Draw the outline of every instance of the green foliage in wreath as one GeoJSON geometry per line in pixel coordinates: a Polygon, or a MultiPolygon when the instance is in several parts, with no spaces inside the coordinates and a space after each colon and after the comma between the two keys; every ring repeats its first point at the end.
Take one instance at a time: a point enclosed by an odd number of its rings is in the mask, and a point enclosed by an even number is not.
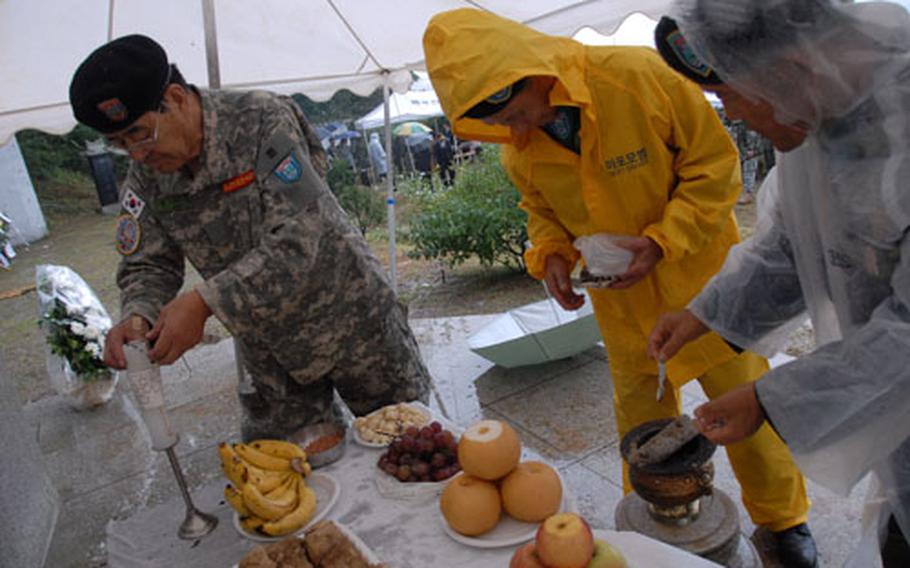
{"type": "Polygon", "coordinates": [[[109,370],[101,358],[102,332],[87,324],[86,320],[80,316],[68,313],[66,307],[59,299],[55,299],[52,307],[38,323],[46,330],[47,341],[53,353],[65,359],[71,368],[83,381],[90,382],[109,376],[109,370]]]}

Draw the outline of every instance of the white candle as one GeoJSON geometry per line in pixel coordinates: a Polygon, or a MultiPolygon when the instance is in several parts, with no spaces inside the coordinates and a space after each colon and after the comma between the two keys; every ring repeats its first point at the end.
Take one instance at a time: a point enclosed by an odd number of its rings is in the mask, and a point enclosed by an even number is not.
{"type": "Polygon", "coordinates": [[[145,342],[135,341],[124,345],[124,351],[127,361],[127,376],[152,442],[152,449],[162,452],[177,443],[177,437],[168,421],[164,404],[163,386],[159,366],[151,362],[147,355],[147,346],[145,342]]]}

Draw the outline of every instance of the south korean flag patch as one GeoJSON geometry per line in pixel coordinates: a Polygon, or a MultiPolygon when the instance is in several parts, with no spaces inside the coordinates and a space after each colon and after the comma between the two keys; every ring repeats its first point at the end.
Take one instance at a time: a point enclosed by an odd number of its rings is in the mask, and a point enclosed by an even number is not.
{"type": "Polygon", "coordinates": [[[129,188],[125,193],[121,201],[121,207],[136,219],[138,220],[145,206],[145,201],[138,195],[129,188]]]}

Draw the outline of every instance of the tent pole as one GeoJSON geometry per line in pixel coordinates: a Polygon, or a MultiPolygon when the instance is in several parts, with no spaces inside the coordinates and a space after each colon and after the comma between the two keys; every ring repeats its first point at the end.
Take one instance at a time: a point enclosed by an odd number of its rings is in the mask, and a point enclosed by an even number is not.
{"type": "Polygon", "coordinates": [[[383,75],[384,130],[386,151],[388,164],[387,183],[387,208],[389,243],[389,273],[392,290],[397,293],[396,247],[394,181],[394,161],[392,143],[389,96],[389,85],[390,73],[386,70],[383,75]]]}
{"type": "Polygon", "coordinates": [[[115,3],[114,0],[109,0],[108,7],[107,37],[107,41],[110,42],[113,38],[113,24],[115,3]]]}
{"type": "Polygon", "coordinates": [[[208,87],[211,89],[218,89],[221,87],[216,28],[215,19],[214,0],[202,0],[203,19],[207,67],[208,75],[208,87]]]}

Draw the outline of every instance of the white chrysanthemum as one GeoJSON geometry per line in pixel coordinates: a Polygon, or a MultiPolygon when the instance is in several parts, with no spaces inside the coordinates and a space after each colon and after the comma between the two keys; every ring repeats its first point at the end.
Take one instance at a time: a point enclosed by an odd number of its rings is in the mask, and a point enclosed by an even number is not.
{"type": "Polygon", "coordinates": [[[86,329],[84,325],[78,322],[71,322],[69,326],[71,331],[76,334],[81,336],[84,335],[86,329]]]}
{"type": "Polygon", "coordinates": [[[85,349],[93,355],[94,357],[99,358],[101,357],[102,351],[100,344],[95,342],[87,342],[85,349]]]}
{"type": "Polygon", "coordinates": [[[102,334],[100,330],[96,327],[92,325],[85,326],[83,336],[90,340],[97,340],[101,338],[102,334]]]}

